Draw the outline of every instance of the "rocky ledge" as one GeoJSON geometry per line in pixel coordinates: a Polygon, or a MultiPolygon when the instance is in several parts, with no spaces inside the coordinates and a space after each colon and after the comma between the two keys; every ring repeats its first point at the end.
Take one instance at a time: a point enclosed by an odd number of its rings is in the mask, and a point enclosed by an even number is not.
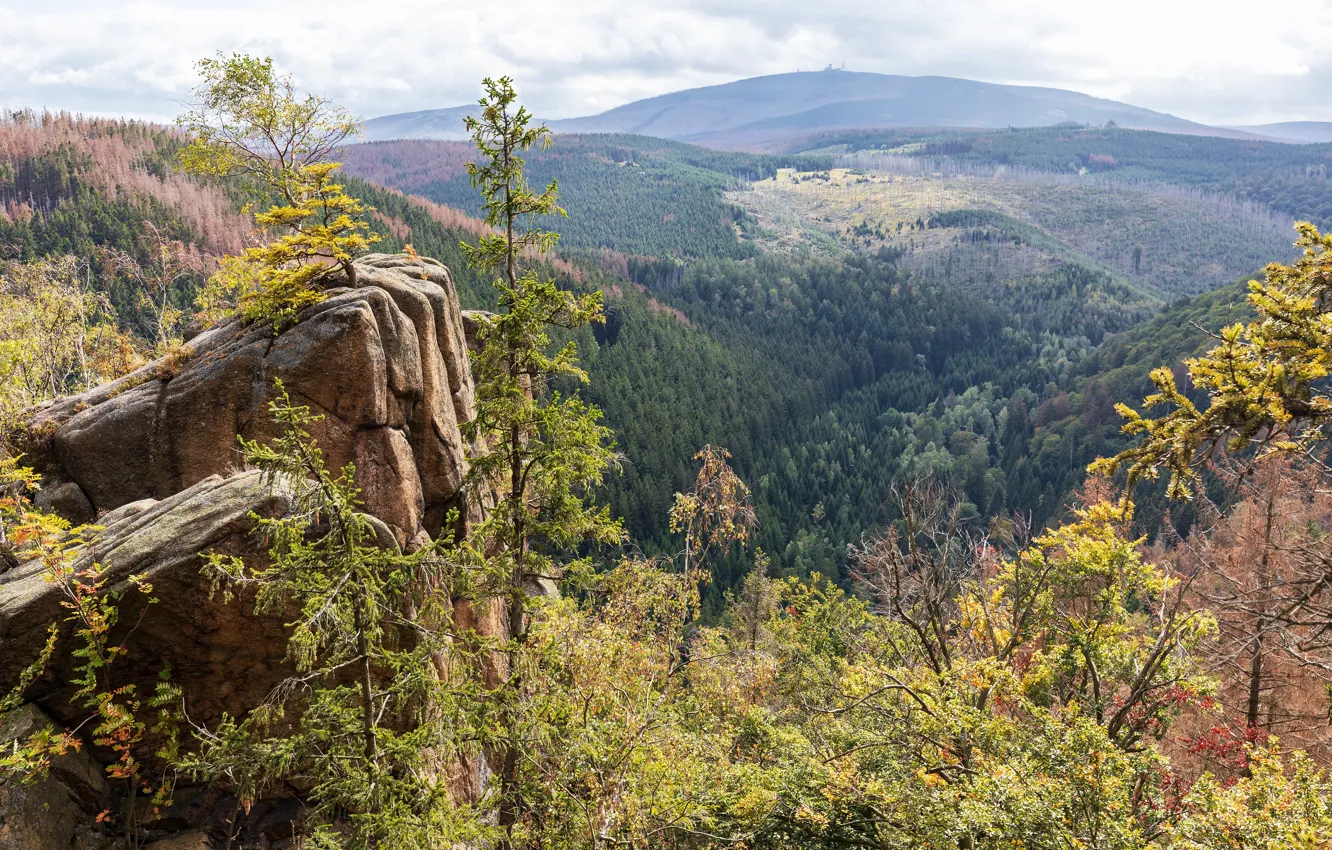
{"type": "MultiPolygon", "coordinates": [[[[267,555],[254,533],[255,517],[279,515],[290,507],[287,495],[268,486],[257,471],[245,469],[236,438],[266,440],[279,434],[268,409],[278,378],[293,399],[325,417],[310,428],[331,469],[353,462],[365,506],[385,547],[413,547],[438,534],[453,509],[462,527],[481,515],[482,504],[463,489],[467,465],[461,426],[475,415],[464,319],[448,270],[436,261],[405,255],[371,255],[357,261],[357,287],[331,272],[327,299],[303,312],[295,324],[277,334],[271,326],[228,321],[192,339],[186,350],[87,393],[58,400],[36,411],[27,432],[26,460],[44,475],[38,502],[78,523],[94,521],[103,529],[78,556],[79,564],[102,563],[110,590],[125,590],[130,575],[144,576],[152,585],[156,603],[144,606],[135,593],[124,594],[136,606],[120,626],[127,653],[116,669],[144,695],[151,694],[161,668],[168,664],[192,722],[212,727],[224,713],[243,717],[290,674],[284,616],[255,616],[252,604],[210,597],[202,571],[204,554],[239,555],[258,565],[267,555]]],[[[109,755],[87,748],[56,760],[47,779],[35,785],[0,785],[0,850],[111,850],[122,845],[90,826],[110,794],[97,760],[109,755]]],[[[7,689],[40,651],[49,624],[65,616],[57,589],[43,579],[41,564],[31,561],[0,573],[0,689],[7,689]]],[[[218,843],[236,803],[224,789],[180,787],[168,820],[153,825],[154,849],[204,850],[218,843]]],[[[31,702],[0,720],[0,747],[47,722],[64,728],[87,718],[72,705],[68,644],[25,695],[31,702]]],[[[288,847],[301,801],[282,797],[258,802],[242,824],[241,846],[288,847]]],[[[504,627],[499,608],[468,613],[483,633],[498,634],[504,627]]],[[[464,793],[479,794],[484,766],[463,769],[458,782],[464,793]]]]}
{"type": "Polygon", "coordinates": [[[180,354],[150,364],[114,382],[50,404],[32,417],[27,455],[45,476],[42,503],[79,523],[142,498],[164,499],[212,475],[230,475],[242,467],[236,437],[262,440],[278,433],[267,408],[280,379],[293,399],[325,417],[312,429],[332,470],[354,461],[367,512],[389,523],[402,545],[422,532],[436,535],[451,507],[466,513],[461,491],[466,467],[460,425],[473,417],[473,392],[462,313],[448,270],[436,260],[380,253],[357,260],[357,288],[338,287],[341,271],[330,273],[328,298],[302,312],[297,323],[276,336],[271,326],[230,320],[192,339],[180,354]]]}

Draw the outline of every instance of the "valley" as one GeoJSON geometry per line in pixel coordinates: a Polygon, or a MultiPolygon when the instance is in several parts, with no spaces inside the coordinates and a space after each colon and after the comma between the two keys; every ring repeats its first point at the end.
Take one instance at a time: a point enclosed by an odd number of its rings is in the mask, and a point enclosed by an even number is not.
{"type": "Polygon", "coordinates": [[[1264,850],[1324,847],[1332,839],[1329,430],[1332,426],[1332,234],[1331,143],[1289,144],[1323,132],[1318,122],[1222,128],[1063,89],[839,71],[772,75],[666,94],[541,127],[508,77],[484,77],[478,105],[362,118],[286,76],[270,57],[220,53],[195,62],[196,84],[174,125],[30,110],[0,113],[0,850],[791,850],[1264,850]]]}
{"type": "MultiPolygon", "coordinates": [[[[978,162],[920,144],[916,155],[814,151],[777,155],[735,154],[635,136],[556,135],[551,149],[530,155],[533,180],[558,180],[569,219],[547,219],[566,256],[608,284],[611,330],[583,338],[593,384],[586,392],[606,413],[629,463],[605,485],[611,504],[641,542],[665,546],[666,480],[682,487],[688,473],[681,459],[691,443],[721,441],[732,451],[737,470],[755,482],[761,542],[785,572],[843,575],[846,547],[893,514],[881,495],[896,482],[931,475],[965,489],[977,528],[1005,512],[1029,513],[1039,524],[1060,516],[1087,463],[1125,444],[1110,400],[1146,391],[1152,353],[1172,363],[1201,349],[1220,320],[1143,338],[1147,351],[1109,375],[1101,353],[1199,296],[1243,314],[1239,282],[1273,261],[1291,258],[1294,232],[1288,214],[1189,182],[1175,147],[1181,137],[1124,130],[1112,137],[1147,162],[1173,163],[1150,182],[978,162]]],[[[344,151],[348,171],[408,193],[476,212],[464,172],[461,143],[416,140],[351,146],[344,151]]],[[[1147,486],[1138,519],[1154,535],[1161,527],[1164,506],[1147,486]]],[[[744,566],[727,564],[709,604],[744,566]]],[[[448,241],[416,231],[407,238],[419,247],[448,241]]],[[[1210,140],[1238,153],[1244,142],[1210,140]]]]}
{"type": "MultiPolygon", "coordinates": [[[[665,547],[668,500],[689,481],[691,445],[726,444],[740,473],[755,482],[761,541],[785,572],[843,575],[846,546],[893,515],[881,494],[902,479],[933,474],[964,488],[978,527],[1002,512],[1028,512],[1041,523],[1059,516],[1086,463],[1123,443],[1110,402],[1144,391],[1153,356],[1172,363],[1207,343],[1203,331],[1185,325],[1183,346],[1148,333],[1131,365],[1108,366],[1106,353],[1161,316],[1166,304],[1215,291],[1236,304],[1235,282],[1290,254],[1291,232],[1283,214],[1190,185],[1110,181],[1057,173],[1002,174],[915,156],[868,154],[839,168],[836,154],[739,155],[635,136],[557,136],[550,150],[530,154],[534,182],[558,179],[569,218],[547,220],[563,237],[549,267],[565,286],[606,292],[609,320],[605,329],[578,333],[593,381],[584,393],[605,411],[627,463],[604,484],[606,497],[643,546],[665,547]]],[[[6,217],[0,223],[11,258],[65,251],[95,258],[107,248],[150,259],[154,242],[141,219],[193,248],[202,263],[169,296],[187,315],[209,257],[235,248],[248,231],[225,199],[180,203],[185,187],[158,167],[175,149],[170,135],[111,124],[10,120],[6,217]]],[[[382,250],[414,249],[449,265],[465,308],[490,308],[493,296],[457,246],[484,230],[463,166],[468,154],[460,142],[408,141],[344,147],[349,191],[371,207],[382,250]]],[[[96,260],[87,265],[127,329],[145,332],[152,322],[131,280],[96,260]]],[[[708,600],[715,607],[746,565],[727,560],[708,600]]],[[[1153,531],[1162,519],[1147,499],[1139,518],[1153,531]]]]}

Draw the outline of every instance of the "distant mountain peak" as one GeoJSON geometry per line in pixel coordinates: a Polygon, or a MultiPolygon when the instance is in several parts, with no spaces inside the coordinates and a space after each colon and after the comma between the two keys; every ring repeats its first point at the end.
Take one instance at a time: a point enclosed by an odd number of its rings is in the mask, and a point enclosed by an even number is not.
{"type": "Polygon", "coordinates": [[[477,106],[470,104],[461,106],[394,114],[369,119],[363,123],[365,141],[379,141],[393,139],[417,139],[462,140],[469,138],[463,120],[471,112],[477,111],[477,106]]]}
{"type": "MultiPolygon", "coordinates": [[[[628,133],[692,142],[724,149],[752,149],[782,141],[834,130],[926,127],[974,129],[1047,126],[1072,123],[1192,134],[1255,138],[1269,136],[1249,129],[1215,128],[1156,111],[1072,91],[1045,87],[998,84],[951,77],[889,75],[840,69],[830,65],[821,71],[799,71],[751,78],[660,95],[625,104],[596,115],[547,122],[555,132],[628,133]]],[[[382,116],[365,122],[369,140],[396,138],[466,139],[461,122],[470,106],[382,116]]]]}

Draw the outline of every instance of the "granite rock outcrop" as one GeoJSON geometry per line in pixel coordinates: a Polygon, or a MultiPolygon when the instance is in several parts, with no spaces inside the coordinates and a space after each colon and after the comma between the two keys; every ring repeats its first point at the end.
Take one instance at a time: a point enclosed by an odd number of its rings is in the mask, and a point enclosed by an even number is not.
{"type": "MultiPolygon", "coordinates": [[[[409,550],[446,531],[463,531],[484,513],[484,498],[466,488],[468,462],[463,427],[475,414],[464,317],[447,268],[435,261],[411,255],[374,255],[357,259],[355,288],[335,269],[325,279],[327,297],[283,329],[231,319],[193,337],[185,349],[104,386],[48,404],[33,412],[24,439],[25,460],[43,475],[35,503],[76,523],[94,523],[101,528],[76,555],[76,568],[101,563],[109,591],[129,591],[130,575],[151,583],[155,602],[148,606],[131,591],[120,597],[135,608],[120,627],[125,650],[116,674],[148,695],[166,665],[192,723],[209,728],[225,715],[243,717],[291,675],[285,612],[255,613],[252,599],[223,600],[203,574],[207,555],[239,556],[258,567],[268,556],[255,525],[291,509],[290,492],[244,464],[237,438],[266,442],[281,433],[269,410],[279,382],[292,399],[323,418],[309,427],[331,470],[354,464],[356,484],[381,546],[409,550]]],[[[58,760],[38,784],[0,784],[0,850],[118,850],[117,839],[87,827],[108,804],[108,788],[96,759],[110,756],[90,746],[73,759],[58,760]]],[[[41,651],[50,624],[66,617],[58,588],[45,580],[40,562],[0,563],[0,693],[41,651]]],[[[152,825],[149,846],[194,849],[221,845],[220,828],[236,809],[225,788],[182,788],[168,820],[152,825]]],[[[70,728],[88,719],[71,699],[74,661],[60,651],[25,694],[28,704],[0,718],[0,738],[11,741],[42,722],[70,728]]],[[[259,801],[247,818],[240,847],[287,847],[302,809],[298,795],[259,801]]],[[[486,634],[503,632],[502,608],[475,610],[461,603],[456,614],[486,634]]],[[[462,795],[482,794],[486,765],[451,768],[462,795]]]]}

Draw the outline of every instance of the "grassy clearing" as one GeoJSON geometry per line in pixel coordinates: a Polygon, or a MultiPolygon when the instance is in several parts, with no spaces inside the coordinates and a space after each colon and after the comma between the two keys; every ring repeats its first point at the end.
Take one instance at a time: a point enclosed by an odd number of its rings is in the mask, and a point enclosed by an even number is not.
{"type": "Polygon", "coordinates": [[[829,236],[845,250],[901,249],[908,265],[977,282],[997,282],[1039,272],[1075,260],[1133,282],[1161,298],[1189,295],[1222,286],[1274,260],[1290,258],[1293,234],[1286,220],[1250,204],[1185,188],[1162,186],[1116,186],[1081,184],[1076,180],[957,175],[904,174],[852,169],[805,172],[783,169],[774,176],[727,195],[729,201],[744,206],[759,223],[751,235],[767,250],[829,249],[829,236]],[[982,222],[966,221],[960,226],[938,226],[940,213],[966,210],[1000,214],[982,222]]]}

